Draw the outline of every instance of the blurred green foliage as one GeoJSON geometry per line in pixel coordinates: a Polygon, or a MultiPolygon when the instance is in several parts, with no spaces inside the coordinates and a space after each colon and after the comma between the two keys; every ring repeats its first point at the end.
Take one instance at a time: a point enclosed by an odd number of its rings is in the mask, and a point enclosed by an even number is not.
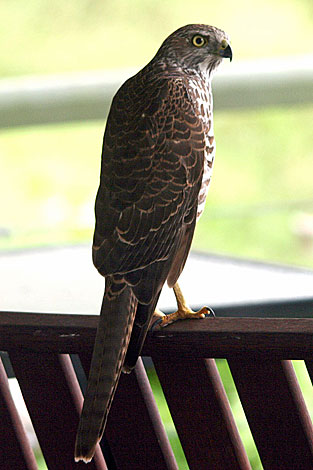
{"type": "MultiPolygon", "coordinates": [[[[88,2],[87,0],[65,1],[30,0],[27,5],[19,0],[0,3],[0,29],[5,46],[0,49],[0,72],[2,76],[55,73],[87,69],[109,68],[142,65],[152,57],[167,34],[183,24],[194,22],[206,22],[222,27],[231,35],[235,59],[310,53],[313,36],[312,9],[308,0],[255,0],[252,5],[248,0],[217,2],[200,1],[195,5],[186,0],[159,1],[125,0],[88,2]]],[[[311,129],[312,107],[215,113],[215,131],[217,143],[217,155],[212,184],[205,213],[198,225],[193,248],[271,260],[312,265],[313,254],[312,243],[301,235],[302,213],[308,216],[308,227],[312,210],[311,191],[312,158],[311,129]]],[[[1,207],[0,220],[0,249],[63,243],[75,243],[91,239],[93,226],[93,202],[98,183],[101,146],[104,122],[76,124],[7,130],[0,130],[0,163],[2,170],[0,198],[9,202],[1,207]]]]}
{"type": "Polygon", "coordinates": [[[188,0],[113,0],[95,0],[91,2],[87,0],[55,0],[51,2],[44,0],[28,0],[27,4],[21,0],[0,3],[0,28],[3,47],[0,51],[0,76],[106,68],[122,67],[144,64],[149,60],[165,37],[180,26],[190,23],[208,23],[220,27],[229,33],[232,39],[235,59],[264,57],[282,55],[304,54],[312,51],[312,4],[310,0],[236,0],[224,0],[223,2],[200,0],[195,3],[188,0]]]}
{"type": "MultiPolygon", "coordinates": [[[[313,210],[311,175],[313,171],[312,147],[311,142],[312,130],[311,125],[312,107],[292,109],[271,109],[215,113],[215,131],[217,142],[217,153],[212,184],[204,214],[198,223],[193,246],[198,249],[287,263],[313,266],[312,244],[298,233],[302,215],[309,217],[313,210]]],[[[0,198],[9,202],[1,207],[1,227],[0,248],[7,249],[30,246],[84,242],[91,240],[94,221],[93,210],[94,199],[98,184],[101,147],[104,122],[49,126],[2,131],[0,141],[0,166],[6,170],[0,188],[0,198]]]]}

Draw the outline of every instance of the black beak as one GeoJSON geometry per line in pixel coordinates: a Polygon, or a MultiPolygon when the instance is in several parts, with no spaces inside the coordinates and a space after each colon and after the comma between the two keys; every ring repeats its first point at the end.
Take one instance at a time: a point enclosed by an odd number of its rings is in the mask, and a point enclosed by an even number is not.
{"type": "Polygon", "coordinates": [[[225,58],[229,58],[231,63],[232,59],[232,50],[229,44],[225,49],[220,49],[219,54],[221,57],[225,58]]]}

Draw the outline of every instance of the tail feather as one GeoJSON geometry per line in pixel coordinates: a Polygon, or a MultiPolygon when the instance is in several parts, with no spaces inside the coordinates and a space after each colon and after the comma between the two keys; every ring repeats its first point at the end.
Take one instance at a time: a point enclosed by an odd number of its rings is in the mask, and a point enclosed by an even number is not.
{"type": "Polygon", "coordinates": [[[151,318],[156,307],[159,296],[158,294],[149,305],[143,305],[138,303],[135,322],[132,329],[132,332],[123,367],[123,372],[131,372],[134,368],[143,346],[148,330],[149,330],[151,318]]]}
{"type": "Polygon", "coordinates": [[[128,345],[136,311],[137,301],[130,288],[126,288],[116,296],[110,298],[108,294],[104,294],[102,306],[92,359],[84,403],[77,434],[75,448],[75,461],[83,460],[88,463],[93,457],[96,446],[102,436],[109,411],[119,379],[128,345]]]}

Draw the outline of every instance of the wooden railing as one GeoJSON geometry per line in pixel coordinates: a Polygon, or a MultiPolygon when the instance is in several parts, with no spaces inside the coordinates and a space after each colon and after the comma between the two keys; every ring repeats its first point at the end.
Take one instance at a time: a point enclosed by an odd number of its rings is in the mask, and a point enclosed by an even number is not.
{"type": "MultiPolygon", "coordinates": [[[[270,470],[313,470],[313,430],[311,421],[290,359],[304,359],[312,381],[313,375],[313,319],[219,318],[209,319],[179,322],[159,331],[150,332],[145,343],[143,354],[151,357],[161,384],[190,469],[247,470],[251,467],[237,428],[214,358],[226,358],[229,366],[264,468],[270,470]]],[[[78,354],[84,370],[88,372],[98,317],[86,315],[38,314],[11,312],[1,312],[0,317],[0,350],[7,351],[30,414],[48,469],[116,469],[120,470],[179,469],[156,406],[144,366],[140,359],[133,374],[122,376],[111,410],[103,444],[104,455],[99,447],[94,461],[87,465],[73,462],[73,451],[76,429],[83,398],[69,354],[78,354]]],[[[35,460],[10,394],[4,369],[0,367],[0,468],[4,470],[37,468],[35,460]]]]}
{"type": "MultiPolygon", "coordinates": [[[[97,71],[47,76],[30,76],[0,79],[0,128],[43,124],[61,122],[81,121],[96,119],[104,120],[108,112],[113,95],[124,81],[140,69],[128,69],[97,71]]],[[[312,101],[313,68],[312,55],[281,58],[261,59],[256,61],[234,62],[221,70],[214,79],[214,111],[229,109],[248,108],[257,108],[271,106],[297,106],[310,105],[312,101]]]]}

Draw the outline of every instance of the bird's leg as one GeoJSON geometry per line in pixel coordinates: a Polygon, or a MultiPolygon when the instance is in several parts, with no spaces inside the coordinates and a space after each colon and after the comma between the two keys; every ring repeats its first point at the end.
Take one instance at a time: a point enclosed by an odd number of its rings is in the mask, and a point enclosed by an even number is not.
{"type": "Polygon", "coordinates": [[[210,313],[214,317],[214,313],[212,309],[208,307],[202,307],[199,311],[195,312],[188,306],[185,300],[181,290],[177,282],[173,288],[177,303],[177,311],[168,315],[164,315],[160,310],[156,309],[152,318],[152,322],[150,323],[157,324],[161,327],[164,327],[178,320],[189,319],[199,319],[203,318],[210,313]]]}

